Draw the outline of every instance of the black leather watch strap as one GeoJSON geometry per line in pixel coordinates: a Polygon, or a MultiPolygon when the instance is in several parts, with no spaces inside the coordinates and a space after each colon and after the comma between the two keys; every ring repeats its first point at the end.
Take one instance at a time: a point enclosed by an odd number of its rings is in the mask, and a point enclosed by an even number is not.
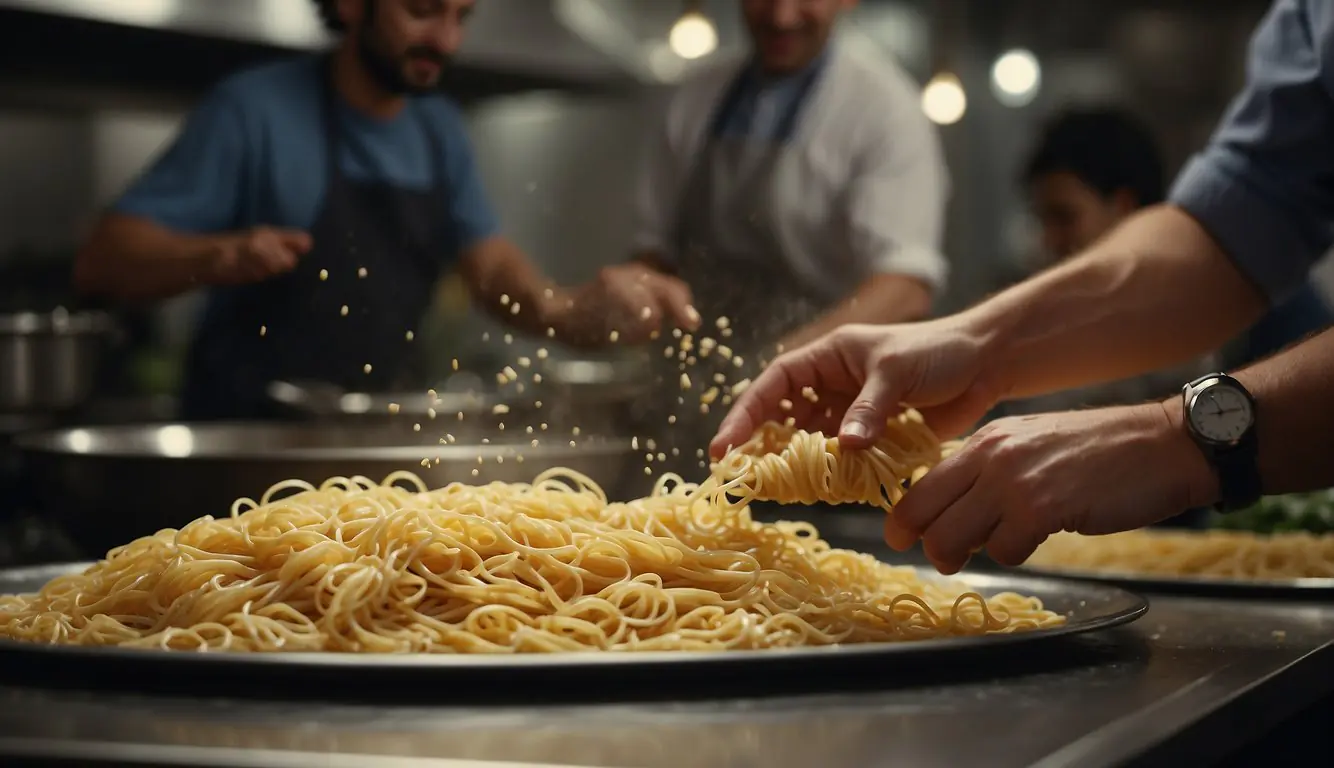
{"type": "Polygon", "coordinates": [[[1255,504],[1262,496],[1263,488],[1258,466],[1258,446],[1253,429],[1236,445],[1229,449],[1215,452],[1212,458],[1219,479],[1221,500],[1218,506],[1219,510],[1225,512],[1237,511],[1255,504]]]}

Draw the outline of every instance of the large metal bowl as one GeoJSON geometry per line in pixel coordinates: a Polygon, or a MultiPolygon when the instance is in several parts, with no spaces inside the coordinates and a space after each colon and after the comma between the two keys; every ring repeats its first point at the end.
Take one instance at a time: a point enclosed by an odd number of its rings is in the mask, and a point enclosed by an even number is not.
{"type": "Polygon", "coordinates": [[[572,448],[568,436],[549,438],[533,448],[525,436],[493,437],[490,443],[440,445],[441,428],[414,430],[403,424],[389,426],[233,424],[221,425],[168,424],[164,425],[73,429],[23,435],[16,440],[37,501],[91,557],[136,538],[207,515],[225,516],[236,498],[256,498],[273,484],[293,477],[317,483],[334,476],[363,475],[378,481],[398,470],[413,470],[432,488],[456,481],[476,484],[493,481],[526,482],[547,468],[566,467],[591,477],[614,499],[634,498],[649,491],[649,478],[636,470],[630,441],[580,437],[572,448]]]}

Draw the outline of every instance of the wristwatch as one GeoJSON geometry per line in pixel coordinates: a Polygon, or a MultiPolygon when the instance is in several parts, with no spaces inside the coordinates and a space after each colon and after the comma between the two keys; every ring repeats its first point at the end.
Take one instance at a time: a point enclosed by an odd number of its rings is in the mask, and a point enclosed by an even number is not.
{"type": "Polygon", "coordinates": [[[1258,465],[1258,446],[1255,428],[1257,407],[1255,399],[1239,381],[1225,373],[1210,373],[1187,384],[1182,389],[1184,422],[1189,435],[1204,454],[1218,476],[1221,494],[1219,511],[1233,511],[1253,505],[1262,496],[1262,485],[1258,465]]]}

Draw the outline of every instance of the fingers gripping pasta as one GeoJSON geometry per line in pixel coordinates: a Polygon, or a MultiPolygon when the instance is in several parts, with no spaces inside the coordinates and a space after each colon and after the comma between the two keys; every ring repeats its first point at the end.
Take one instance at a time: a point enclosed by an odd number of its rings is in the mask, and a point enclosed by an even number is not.
{"type": "Polygon", "coordinates": [[[844,450],[836,437],[826,437],[821,432],[810,433],[773,422],[765,423],[750,441],[730,452],[712,469],[720,491],[743,505],[757,500],[787,503],[872,504],[888,510],[902,498],[905,488],[942,460],[942,445],[917,411],[909,409],[889,423],[883,437],[872,447],[860,450],[844,450]]]}
{"type": "Polygon", "coordinates": [[[671,474],[661,478],[650,498],[611,504],[596,483],[573,471],[551,470],[527,484],[462,485],[428,490],[414,474],[397,473],[380,485],[361,477],[330,479],[318,487],[294,480],[272,487],[259,501],[239,500],[227,519],[204,518],[124,545],[83,572],[53,579],[37,594],[0,598],[0,637],[45,643],[182,650],[482,653],[748,649],[904,640],[1023,631],[1059,625],[1065,618],[1043,608],[1038,599],[1008,593],[985,597],[953,581],[925,581],[911,568],[894,568],[863,554],[830,548],[806,523],[759,524],[744,506],[722,504],[671,474]]]}

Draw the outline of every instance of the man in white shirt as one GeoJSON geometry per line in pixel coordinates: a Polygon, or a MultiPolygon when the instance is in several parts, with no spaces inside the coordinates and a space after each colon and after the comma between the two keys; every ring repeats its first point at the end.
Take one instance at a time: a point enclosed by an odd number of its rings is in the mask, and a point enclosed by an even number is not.
{"type": "MultiPolygon", "coordinates": [[[[739,0],[754,47],[751,57],[710,68],[681,85],[671,96],[660,130],[653,136],[637,196],[636,260],[605,270],[604,281],[640,285],[645,296],[684,282],[707,332],[717,335],[717,318],[730,318],[728,347],[753,364],[777,349],[797,347],[843,324],[900,322],[924,318],[946,278],[947,266],[940,249],[948,181],[937,136],[921,112],[918,88],[896,64],[839,41],[835,25],[857,0],[739,0]]],[[[628,338],[645,338],[673,302],[645,300],[664,311],[630,329],[628,338]]],[[[695,440],[702,448],[713,428],[707,428],[695,440]]],[[[618,335],[627,339],[625,318],[618,335]]]]}

